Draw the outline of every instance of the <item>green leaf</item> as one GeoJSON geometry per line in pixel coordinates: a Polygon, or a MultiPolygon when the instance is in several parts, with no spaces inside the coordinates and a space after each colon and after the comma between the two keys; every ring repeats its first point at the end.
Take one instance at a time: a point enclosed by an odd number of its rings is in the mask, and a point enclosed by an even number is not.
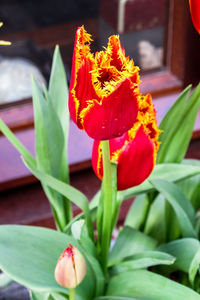
{"type": "Polygon", "coordinates": [[[60,120],[63,130],[65,134],[65,139],[67,140],[69,121],[68,99],[68,89],[65,71],[62,59],[60,53],[59,46],[56,46],[53,57],[53,61],[52,66],[50,79],[49,86],[49,93],[52,105],[58,116],[60,120]]]}
{"type": "MultiPolygon", "coordinates": [[[[183,180],[178,183],[178,185],[193,205],[193,206],[196,212],[200,207],[200,196],[199,198],[200,190],[200,175],[197,175],[190,178],[183,180]]],[[[200,167],[200,162],[199,160],[187,159],[188,160],[183,160],[182,163],[187,169],[188,164],[200,167]]]]}
{"type": "Polygon", "coordinates": [[[81,236],[81,232],[84,224],[86,222],[82,219],[74,222],[73,223],[71,227],[71,230],[72,234],[76,240],[80,240],[81,236]]]}
{"type": "Polygon", "coordinates": [[[156,241],[142,233],[130,227],[126,226],[120,231],[120,232],[113,247],[109,256],[108,265],[108,266],[112,266],[119,263],[121,261],[127,257],[145,250],[151,250],[155,249],[156,245],[156,241]]]}
{"type": "Polygon", "coordinates": [[[157,240],[159,244],[165,242],[166,240],[166,233],[167,227],[166,229],[165,214],[165,200],[163,195],[159,194],[155,199],[150,208],[146,221],[144,232],[146,234],[157,240]]]}
{"type": "Polygon", "coordinates": [[[189,269],[189,279],[192,286],[194,285],[194,280],[200,265],[200,247],[199,247],[194,257],[191,262],[189,269]]]}
{"type": "Polygon", "coordinates": [[[35,132],[36,154],[37,166],[39,170],[44,171],[58,178],[60,173],[61,163],[61,158],[63,154],[64,141],[64,137],[61,125],[59,120],[49,100],[48,103],[43,96],[41,91],[38,86],[34,79],[32,83],[33,95],[34,118],[35,120],[35,132]]]}
{"type": "Polygon", "coordinates": [[[149,207],[149,203],[148,198],[146,194],[142,194],[138,196],[137,196],[128,212],[127,216],[125,220],[125,225],[136,229],[139,230],[144,223],[146,219],[147,212],[149,207]]]}
{"type": "Polygon", "coordinates": [[[127,297],[111,296],[100,296],[102,297],[98,297],[93,300],[151,300],[146,298],[145,299],[143,298],[138,299],[138,298],[127,297]]]}
{"type": "Polygon", "coordinates": [[[83,249],[87,252],[87,257],[90,264],[94,273],[94,279],[96,282],[95,296],[101,295],[104,291],[104,285],[105,281],[103,273],[97,258],[96,248],[94,242],[91,240],[85,227],[85,225],[84,224],[81,228],[80,235],[79,243],[83,249]]]}
{"type": "Polygon", "coordinates": [[[58,285],[54,278],[54,272],[57,261],[63,251],[67,246],[69,242],[80,250],[79,251],[83,254],[87,263],[87,271],[86,276],[80,285],[76,289],[77,294],[82,300],[87,299],[91,299],[94,293],[94,285],[92,269],[87,258],[87,254],[74,238],[65,234],[49,229],[38,227],[27,226],[7,225],[2,225],[0,228],[0,268],[14,280],[37,292],[55,292],[62,293],[66,295],[68,294],[68,290],[58,285]]]}
{"type": "Polygon", "coordinates": [[[62,160],[61,173],[61,177],[64,182],[69,183],[69,174],[67,158],[67,148],[69,129],[69,121],[68,98],[68,89],[65,71],[62,59],[60,53],[59,46],[56,46],[54,53],[51,73],[49,87],[49,94],[50,100],[54,110],[59,118],[64,135],[64,148],[62,160]]]}
{"type": "Polygon", "coordinates": [[[159,150],[157,159],[157,163],[170,162],[181,162],[184,157],[190,141],[192,134],[195,121],[200,105],[200,85],[198,85],[188,99],[188,94],[190,87],[186,88],[180,96],[176,103],[171,108],[165,116],[159,127],[163,131],[160,136],[161,145],[159,150]]]}
{"type": "Polygon", "coordinates": [[[159,192],[163,194],[172,207],[175,213],[179,223],[182,233],[183,237],[197,237],[197,236],[192,224],[194,221],[194,213],[192,205],[181,191],[176,185],[165,180],[159,179],[155,179],[151,181],[152,183],[159,192]]]}
{"type": "Polygon", "coordinates": [[[157,251],[144,251],[139,253],[138,253],[131,256],[125,260],[121,262],[115,266],[111,269],[112,274],[117,274],[131,270],[148,268],[149,267],[159,265],[170,265],[174,263],[175,259],[176,258],[166,253],[157,251]]]}
{"type": "Polygon", "coordinates": [[[123,191],[118,191],[118,195],[124,200],[128,199],[136,195],[143,193],[146,193],[155,190],[154,186],[151,184],[150,180],[157,179],[163,179],[167,180],[171,182],[177,182],[195,175],[200,174],[200,167],[198,166],[188,165],[187,168],[184,165],[180,164],[159,164],[161,165],[156,165],[150,177],[141,184],[137,186],[123,191]]]}
{"type": "Polygon", "coordinates": [[[67,198],[73,203],[83,210],[83,211],[85,215],[87,227],[91,237],[93,237],[93,228],[89,207],[88,200],[86,196],[75,188],[57,179],[38,170],[32,167],[28,162],[24,161],[26,165],[37,178],[41,180],[44,184],[50,187],[61,194],[67,198]]]}
{"type": "Polygon", "coordinates": [[[2,289],[6,287],[14,281],[8,276],[8,275],[4,273],[0,273],[0,289],[2,289]]]}
{"type": "Polygon", "coordinates": [[[162,251],[168,253],[173,256],[177,258],[175,262],[172,266],[168,267],[170,271],[179,270],[188,273],[190,269],[190,267],[194,257],[198,250],[200,245],[199,241],[197,239],[189,238],[181,238],[183,239],[176,240],[160,246],[157,250],[162,251]]]}
{"type": "Polygon", "coordinates": [[[109,282],[108,287],[106,293],[107,296],[117,296],[128,297],[145,298],[155,300],[173,300],[171,299],[180,300],[186,299],[189,300],[200,300],[200,295],[193,291],[193,290],[186,287],[162,276],[145,270],[136,270],[134,271],[125,272],[113,277],[109,282]]]}
{"type": "Polygon", "coordinates": [[[33,291],[30,291],[30,299],[33,300],[47,300],[49,295],[49,293],[41,293],[33,291]]]}
{"type": "Polygon", "coordinates": [[[42,293],[34,291],[30,291],[30,299],[33,300],[64,300],[68,299],[68,297],[57,293],[42,293]]]}

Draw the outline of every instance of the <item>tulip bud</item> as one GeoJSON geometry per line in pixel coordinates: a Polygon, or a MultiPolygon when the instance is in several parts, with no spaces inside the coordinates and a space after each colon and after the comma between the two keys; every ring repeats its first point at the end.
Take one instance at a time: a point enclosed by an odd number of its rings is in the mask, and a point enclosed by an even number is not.
{"type": "Polygon", "coordinates": [[[62,286],[71,289],[75,288],[82,281],[85,276],[86,272],[86,263],[84,258],[77,248],[73,247],[70,243],[69,245],[70,246],[66,248],[58,260],[55,270],[55,278],[58,283],[62,286]]]}

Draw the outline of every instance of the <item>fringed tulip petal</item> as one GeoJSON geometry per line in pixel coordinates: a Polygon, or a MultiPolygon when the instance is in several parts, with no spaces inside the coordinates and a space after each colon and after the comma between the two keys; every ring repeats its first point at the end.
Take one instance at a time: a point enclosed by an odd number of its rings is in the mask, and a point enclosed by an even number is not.
{"type": "Polygon", "coordinates": [[[118,178],[118,190],[122,190],[138,185],[144,181],[148,177],[152,171],[154,166],[154,148],[153,143],[145,133],[142,126],[138,131],[133,141],[127,144],[124,148],[120,153],[118,160],[117,176],[118,178]]]}
{"type": "Polygon", "coordinates": [[[69,95],[69,108],[71,117],[80,129],[84,129],[90,137],[99,140],[105,140],[120,136],[130,128],[131,128],[136,119],[138,108],[138,94],[139,77],[138,72],[139,68],[134,66],[133,61],[126,57],[124,49],[121,46],[118,35],[109,37],[108,47],[103,51],[97,52],[94,56],[90,51],[90,46],[91,38],[83,26],[77,29],[74,48],[71,79],[69,95]]]}
{"type": "MultiPolygon", "coordinates": [[[[159,147],[158,136],[159,138],[159,131],[156,120],[154,107],[153,106],[151,97],[149,94],[145,96],[140,95],[139,109],[136,121],[131,129],[130,129],[120,137],[111,139],[109,141],[111,161],[117,163],[117,180],[118,190],[126,189],[140,184],[149,176],[152,171],[156,161],[157,152],[159,147]]],[[[94,141],[92,157],[92,165],[95,172],[99,179],[103,179],[103,171],[102,156],[101,143],[98,141],[94,141]]]]}
{"type": "Polygon", "coordinates": [[[82,110],[88,107],[88,99],[99,99],[99,98],[96,93],[92,84],[90,71],[92,70],[92,63],[90,59],[88,58],[84,58],[81,66],[77,72],[76,76],[76,80],[77,84],[74,85],[74,89],[70,90],[69,97],[69,109],[72,120],[75,122],[80,129],[84,129],[83,128],[82,122],[80,116],[82,110]]]}
{"type": "Polygon", "coordinates": [[[193,24],[198,33],[200,34],[200,0],[189,0],[191,16],[193,24]]]}
{"type": "Polygon", "coordinates": [[[120,136],[131,127],[136,119],[138,110],[137,103],[137,95],[131,89],[131,85],[130,80],[126,79],[121,83],[120,83],[116,90],[107,97],[103,98],[102,103],[96,101],[92,103],[86,108],[82,111],[83,126],[90,137],[95,137],[96,140],[107,140],[116,137],[120,136]]]}

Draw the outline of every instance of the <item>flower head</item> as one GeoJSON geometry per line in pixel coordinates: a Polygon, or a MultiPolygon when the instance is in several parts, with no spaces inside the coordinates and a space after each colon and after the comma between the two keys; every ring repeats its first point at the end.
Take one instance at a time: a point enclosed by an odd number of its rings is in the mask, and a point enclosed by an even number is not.
{"type": "Polygon", "coordinates": [[[198,33],[200,34],[200,1],[198,0],[189,0],[190,10],[193,24],[198,33]]]}
{"type": "Polygon", "coordinates": [[[58,260],[55,270],[55,278],[58,283],[62,286],[68,288],[74,288],[78,285],[79,285],[85,276],[86,272],[86,264],[85,260],[82,255],[77,248],[73,247],[70,243],[69,245],[70,246],[66,248],[58,260]]]}
{"type": "Polygon", "coordinates": [[[90,47],[91,37],[82,26],[77,29],[74,48],[72,70],[69,97],[69,108],[71,117],[80,129],[84,129],[89,136],[97,140],[105,140],[120,136],[129,129],[131,128],[136,118],[138,110],[138,99],[139,93],[138,89],[139,81],[139,76],[138,74],[139,68],[135,66],[132,60],[125,56],[125,52],[120,43],[118,36],[114,35],[109,38],[108,45],[104,51],[96,52],[95,55],[90,52],[90,47]]]}
{"type": "MultiPolygon", "coordinates": [[[[117,163],[117,174],[118,190],[126,189],[140,184],[149,176],[152,171],[156,161],[157,152],[159,147],[158,136],[159,138],[159,131],[155,116],[155,112],[150,94],[144,96],[141,95],[139,101],[139,110],[138,115],[133,127],[121,137],[112,139],[109,141],[110,149],[111,161],[117,163]]],[[[102,156],[101,143],[98,141],[94,141],[92,159],[92,166],[97,176],[102,180],[103,176],[103,171],[102,156]]]]}

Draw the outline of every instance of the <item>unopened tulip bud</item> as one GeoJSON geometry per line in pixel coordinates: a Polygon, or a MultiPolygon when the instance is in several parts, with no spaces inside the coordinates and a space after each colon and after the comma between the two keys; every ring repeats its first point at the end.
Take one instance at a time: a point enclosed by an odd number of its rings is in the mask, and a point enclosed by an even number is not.
{"type": "Polygon", "coordinates": [[[62,286],[71,289],[75,288],[82,281],[85,276],[86,272],[86,263],[84,258],[77,248],[73,247],[70,243],[69,245],[70,246],[66,248],[58,260],[55,270],[55,278],[58,283],[62,286]]]}

